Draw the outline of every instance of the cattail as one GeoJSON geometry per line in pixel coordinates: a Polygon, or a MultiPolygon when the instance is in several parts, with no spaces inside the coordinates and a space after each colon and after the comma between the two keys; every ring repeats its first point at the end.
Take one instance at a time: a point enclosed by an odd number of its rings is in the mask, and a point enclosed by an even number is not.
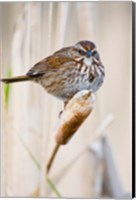
{"type": "Polygon", "coordinates": [[[51,167],[53,161],[58,150],[60,146],[60,145],[64,145],[68,143],[68,142],[74,134],[79,128],[88,116],[92,111],[93,110],[94,98],[94,94],[87,90],[82,90],[73,96],[73,98],[71,98],[65,107],[65,108],[61,116],[60,124],[59,125],[56,131],[56,145],[51,156],[47,166],[47,173],[48,173],[51,167]]]}
{"type": "Polygon", "coordinates": [[[56,132],[56,143],[62,145],[67,144],[67,143],[78,129],[91,112],[93,108],[94,97],[91,95],[90,91],[84,90],[82,91],[77,93],[68,103],[65,108],[65,109],[62,114],[60,123],[58,128],[56,132]]]}

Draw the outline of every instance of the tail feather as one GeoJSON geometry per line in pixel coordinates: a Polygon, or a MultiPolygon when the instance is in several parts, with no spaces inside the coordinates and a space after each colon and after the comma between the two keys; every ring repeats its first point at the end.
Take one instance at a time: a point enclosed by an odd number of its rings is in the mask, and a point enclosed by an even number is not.
{"type": "Polygon", "coordinates": [[[19,76],[10,78],[6,78],[0,79],[0,81],[1,81],[7,84],[9,83],[13,83],[18,82],[27,81],[31,80],[31,77],[30,77],[26,75],[21,75],[23,76],[19,76]]]}

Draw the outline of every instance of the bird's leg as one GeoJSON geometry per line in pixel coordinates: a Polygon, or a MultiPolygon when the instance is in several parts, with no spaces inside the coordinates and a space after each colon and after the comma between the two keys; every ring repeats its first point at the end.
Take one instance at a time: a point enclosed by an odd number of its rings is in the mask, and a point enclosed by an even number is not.
{"type": "Polygon", "coordinates": [[[65,102],[64,100],[64,109],[59,112],[59,113],[58,117],[61,118],[61,114],[62,115],[64,110],[65,110],[66,106],[70,100],[71,100],[74,95],[70,96],[65,102]]]}
{"type": "Polygon", "coordinates": [[[63,112],[63,110],[61,110],[58,115],[59,119],[60,119],[63,112]]]}

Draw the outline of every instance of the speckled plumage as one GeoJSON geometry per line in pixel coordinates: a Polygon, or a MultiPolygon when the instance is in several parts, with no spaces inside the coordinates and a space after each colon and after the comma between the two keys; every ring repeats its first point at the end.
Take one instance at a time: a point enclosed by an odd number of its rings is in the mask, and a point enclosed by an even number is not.
{"type": "Polygon", "coordinates": [[[17,77],[9,79],[1,79],[7,83],[26,80],[30,80],[38,83],[44,87],[47,92],[64,101],[65,101],[79,91],[86,89],[92,91],[90,92],[95,92],[99,89],[103,82],[105,76],[105,72],[104,67],[101,62],[99,54],[96,49],[96,47],[94,43],[90,41],[81,41],[73,46],[63,48],[55,52],[55,53],[39,62],[32,67],[25,76],[17,77]]]}

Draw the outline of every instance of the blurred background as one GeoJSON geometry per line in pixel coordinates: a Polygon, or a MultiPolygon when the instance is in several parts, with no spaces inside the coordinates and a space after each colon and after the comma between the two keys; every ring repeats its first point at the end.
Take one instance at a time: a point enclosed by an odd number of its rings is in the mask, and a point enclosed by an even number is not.
{"type": "MultiPolygon", "coordinates": [[[[100,198],[104,196],[111,197],[123,197],[126,192],[131,192],[131,148],[132,123],[131,86],[132,80],[131,39],[131,2],[48,2],[18,3],[4,3],[0,2],[0,55],[1,77],[24,74],[37,62],[62,47],[72,45],[81,40],[90,40],[95,42],[106,71],[106,77],[103,85],[96,95],[95,107],[91,115],[87,119],[67,145],[62,147],[58,153],[52,167],[50,174],[50,178],[62,197],[95,198],[100,198]],[[96,135],[96,139],[92,140],[96,135]]],[[[1,109],[2,115],[1,126],[2,130],[1,135],[1,154],[2,168],[1,179],[2,183],[1,192],[1,196],[18,197],[31,196],[54,197],[58,196],[45,179],[45,171],[46,165],[55,144],[55,130],[59,121],[58,114],[62,110],[63,106],[62,102],[46,93],[43,88],[36,84],[29,82],[4,86],[4,84],[1,84],[1,109]]]]}

